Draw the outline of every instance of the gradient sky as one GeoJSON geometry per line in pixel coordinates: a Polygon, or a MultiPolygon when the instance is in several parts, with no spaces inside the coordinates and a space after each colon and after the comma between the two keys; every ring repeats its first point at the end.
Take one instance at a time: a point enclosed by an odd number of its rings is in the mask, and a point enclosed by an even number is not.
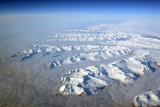
{"type": "Polygon", "coordinates": [[[97,13],[122,14],[159,14],[160,12],[160,0],[1,0],[0,3],[0,13],[97,13]]]}
{"type": "Polygon", "coordinates": [[[136,19],[147,20],[159,20],[160,18],[160,0],[1,0],[0,3],[0,14],[10,15],[21,14],[48,14],[61,15],[65,15],[66,19],[68,14],[68,19],[75,18],[76,19],[78,18],[82,20],[85,18],[84,20],[91,20],[89,19],[95,20],[99,19],[103,20],[110,19],[116,20],[121,19],[127,20],[125,19],[132,20],[136,19]],[[72,18],[69,16],[77,14],[74,16],[72,18]]]}

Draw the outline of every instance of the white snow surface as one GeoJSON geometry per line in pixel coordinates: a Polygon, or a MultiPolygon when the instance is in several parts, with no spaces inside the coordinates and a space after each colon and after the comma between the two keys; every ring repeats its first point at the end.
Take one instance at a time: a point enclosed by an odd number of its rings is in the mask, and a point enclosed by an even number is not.
{"type": "Polygon", "coordinates": [[[81,21],[81,17],[75,20],[73,15],[51,15],[47,14],[45,15],[1,15],[0,18],[0,30],[1,28],[0,41],[0,106],[13,107],[31,106],[35,107],[39,106],[48,107],[54,106],[59,107],[67,106],[65,107],[90,107],[88,106],[97,107],[106,107],[106,105],[110,107],[131,107],[134,99],[134,105],[139,106],[160,106],[159,88],[160,86],[160,24],[159,18],[154,18],[158,20],[148,20],[145,18],[144,22],[131,21],[123,22],[120,20],[107,20],[100,21],[98,17],[94,18],[95,24],[94,24],[93,20],[89,20],[85,21],[85,16],[81,21]]]}
{"type": "MultiPolygon", "coordinates": [[[[83,69],[76,69],[69,72],[64,75],[65,76],[61,78],[62,83],[63,83],[62,87],[60,87],[60,93],[65,94],[71,94],[75,93],[77,96],[77,91],[80,89],[83,89],[83,91],[81,90],[79,93],[79,95],[84,94],[90,94],[88,95],[95,93],[100,89],[103,87],[105,87],[113,81],[119,81],[125,83],[131,83],[140,77],[147,73],[152,72],[153,72],[152,69],[149,68],[147,64],[150,60],[150,54],[146,51],[142,51],[144,52],[138,55],[140,56],[134,56],[120,61],[116,61],[107,65],[103,64],[95,66],[89,66],[83,69]],[[75,86],[80,88],[73,88],[74,87],[75,87],[75,86]],[[70,87],[67,86],[69,85],[70,87]],[[75,89],[79,89],[77,90],[75,89]]],[[[138,50],[137,53],[139,53],[138,50]]]]}
{"type": "Polygon", "coordinates": [[[147,92],[141,93],[143,94],[138,95],[134,98],[134,102],[133,102],[136,107],[149,107],[147,106],[152,107],[150,106],[154,107],[155,105],[155,107],[160,105],[160,87],[158,88],[147,92]]]}
{"type": "Polygon", "coordinates": [[[37,40],[36,44],[33,45],[28,48],[18,52],[12,55],[12,57],[17,57],[21,59],[21,61],[25,61],[31,59],[37,55],[41,58],[49,58],[46,60],[44,60],[44,64],[47,65],[48,69],[61,71],[62,68],[66,67],[66,72],[65,70],[61,76],[60,83],[56,83],[59,85],[59,91],[56,93],[60,93],[62,95],[67,95],[71,94],[78,95],[87,95],[94,94],[105,87],[109,86],[114,81],[120,82],[126,84],[134,83],[137,79],[146,74],[154,72],[154,69],[150,66],[150,62],[156,61],[157,65],[160,63],[158,59],[160,58],[158,53],[160,48],[160,40],[158,37],[150,36],[149,37],[140,33],[135,33],[134,30],[130,31],[127,27],[133,25],[128,23],[124,23],[116,25],[112,24],[107,24],[91,25],[82,29],[76,29],[66,30],[60,33],[56,33],[48,35],[45,39],[41,40],[37,40]],[[156,56],[151,52],[157,51],[156,56]]]}

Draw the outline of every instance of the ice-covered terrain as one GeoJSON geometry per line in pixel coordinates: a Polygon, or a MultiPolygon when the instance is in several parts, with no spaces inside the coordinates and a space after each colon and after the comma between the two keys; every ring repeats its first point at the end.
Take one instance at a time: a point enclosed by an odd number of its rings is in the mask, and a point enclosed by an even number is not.
{"type": "Polygon", "coordinates": [[[134,105],[139,107],[140,106],[146,106],[144,107],[149,106],[155,106],[155,107],[160,105],[160,86],[159,88],[146,92],[136,96],[134,99],[134,105]]]}
{"type": "Polygon", "coordinates": [[[147,73],[153,72],[153,68],[152,68],[148,65],[150,61],[150,55],[149,53],[145,51],[140,51],[142,52],[137,52],[139,56],[132,56],[126,59],[125,59],[118,61],[112,62],[106,65],[107,64],[103,64],[94,66],[88,66],[87,68],[83,69],[76,69],[69,72],[65,74],[63,78],[61,78],[62,82],[64,85],[59,89],[60,93],[65,94],[74,94],[78,95],[85,94],[89,94],[89,95],[94,93],[100,89],[101,89],[107,86],[112,83],[113,80],[118,81],[125,83],[129,83],[134,81],[140,77],[147,73]]]}
{"type": "MultiPolygon", "coordinates": [[[[136,29],[140,26],[134,21],[127,22],[112,24],[95,24],[81,27],[77,27],[63,30],[59,32],[50,33],[46,35],[43,35],[43,37],[34,41],[26,46],[19,48],[13,49],[10,53],[11,63],[18,68],[14,70],[18,72],[24,76],[20,77],[15,76],[16,81],[20,78],[25,78],[24,83],[31,87],[31,91],[33,88],[37,96],[37,102],[41,102],[40,104],[46,104],[58,106],[62,106],[64,103],[68,106],[74,106],[84,103],[84,106],[90,105],[87,101],[97,102],[97,98],[105,104],[99,103],[93,106],[104,106],[104,107],[108,104],[111,106],[132,106],[133,98],[135,106],[144,106],[148,104],[152,106],[159,105],[159,88],[156,90],[153,89],[160,86],[159,79],[160,73],[160,40],[158,34],[160,33],[150,32],[148,30],[136,29]],[[42,90],[43,96],[38,92],[42,90]],[[150,90],[153,90],[152,92],[145,92],[150,90]],[[50,99],[48,103],[46,100],[45,99],[50,99]],[[42,99],[38,99],[40,95],[42,99]],[[140,94],[144,92],[147,93],[140,94]],[[64,102],[62,104],[59,102],[64,102]],[[153,83],[150,81],[153,80],[153,83]]],[[[21,94],[22,96],[30,92],[25,91],[21,94]]],[[[13,93],[20,93],[24,91],[16,91],[13,93]]],[[[13,81],[5,79],[7,80],[3,82],[13,81]]],[[[4,87],[3,90],[7,90],[4,87]]]]}

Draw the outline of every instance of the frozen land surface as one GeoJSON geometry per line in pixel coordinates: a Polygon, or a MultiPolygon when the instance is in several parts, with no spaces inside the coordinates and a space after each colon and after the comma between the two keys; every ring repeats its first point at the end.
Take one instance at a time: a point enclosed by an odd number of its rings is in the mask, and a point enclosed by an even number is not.
{"type": "Polygon", "coordinates": [[[24,43],[18,43],[17,48],[10,46],[8,54],[10,58],[5,55],[1,59],[0,80],[0,106],[16,107],[20,106],[55,107],[63,106],[70,107],[90,107],[88,106],[97,107],[115,106],[117,107],[122,106],[131,107],[132,105],[137,106],[160,106],[160,81],[160,31],[153,32],[152,29],[142,29],[143,27],[137,29],[138,24],[134,21],[129,22],[125,22],[113,24],[98,24],[88,25],[84,27],[76,27],[58,32],[50,33],[48,35],[44,35],[39,39],[32,41],[30,41],[23,46],[19,46],[24,43]]]}
{"type": "Polygon", "coordinates": [[[160,105],[160,87],[154,90],[152,90],[148,92],[146,92],[135,97],[134,102],[135,106],[155,106],[160,105]]]}

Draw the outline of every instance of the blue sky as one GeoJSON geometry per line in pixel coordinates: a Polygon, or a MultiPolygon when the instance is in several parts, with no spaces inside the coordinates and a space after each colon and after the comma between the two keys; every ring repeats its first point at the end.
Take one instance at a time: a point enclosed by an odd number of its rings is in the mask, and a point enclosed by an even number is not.
{"type": "Polygon", "coordinates": [[[76,18],[83,19],[85,16],[89,21],[92,17],[93,20],[102,19],[100,20],[106,19],[106,18],[115,20],[120,19],[132,19],[140,19],[155,20],[160,19],[160,0],[1,0],[0,3],[0,14],[12,14],[10,15],[17,14],[46,14],[61,15],[59,16],[67,15],[63,17],[65,17],[73,15],[77,15],[71,18],[75,19],[74,18],[78,19],[76,18]]]}
{"type": "Polygon", "coordinates": [[[0,1],[0,12],[3,13],[46,13],[95,13],[114,14],[159,14],[160,12],[160,0],[4,0],[0,1]]]}

